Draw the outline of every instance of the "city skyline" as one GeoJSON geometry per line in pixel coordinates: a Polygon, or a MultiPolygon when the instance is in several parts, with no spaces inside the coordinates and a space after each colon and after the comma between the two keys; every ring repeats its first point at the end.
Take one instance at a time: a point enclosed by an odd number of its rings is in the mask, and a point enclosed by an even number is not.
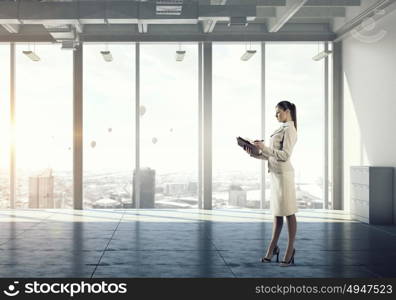
{"type": "MultiPolygon", "coordinates": [[[[83,203],[85,208],[129,208],[133,207],[132,195],[133,189],[131,174],[124,174],[120,173],[100,176],[85,176],[84,185],[83,203]]],[[[197,182],[178,173],[174,176],[164,175],[159,175],[154,178],[155,184],[151,186],[155,190],[154,197],[155,207],[168,208],[174,207],[185,208],[198,208],[197,182]],[[196,184],[194,188],[191,184],[196,184]],[[171,206],[166,206],[167,202],[171,206]]],[[[245,204],[251,208],[260,208],[261,194],[259,180],[254,174],[238,174],[225,172],[213,181],[213,207],[238,207],[230,203],[230,192],[237,186],[245,195],[245,204]]],[[[53,196],[46,200],[44,195],[43,201],[51,201],[53,208],[73,208],[72,185],[72,174],[53,174],[51,170],[45,170],[44,174],[25,175],[29,183],[39,175],[43,178],[44,183],[49,181],[42,176],[46,173],[52,175],[51,186],[42,186],[41,190],[50,190],[53,196]]],[[[297,202],[301,208],[322,208],[323,202],[321,198],[323,186],[307,183],[296,182],[297,202]]],[[[31,202],[37,190],[31,190],[31,185],[22,185],[20,180],[16,203],[18,208],[25,208],[32,207],[31,202]]],[[[267,198],[264,202],[267,209],[269,205],[270,185],[268,179],[265,186],[267,198]]],[[[7,183],[0,181],[0,188],[7,183]]],[[[4,190],[0,189],[4,197],[4,190]]],[[[36,202],[41,201],[37,198],[36,202]]]]}

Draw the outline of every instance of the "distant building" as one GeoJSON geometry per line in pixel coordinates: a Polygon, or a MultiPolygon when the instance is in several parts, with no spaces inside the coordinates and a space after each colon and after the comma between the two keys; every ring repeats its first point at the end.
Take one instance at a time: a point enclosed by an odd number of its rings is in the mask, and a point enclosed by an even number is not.
{"type": "Polygon", "coordinates": [[[158,194],[163,194],[164,192],[164,188],[162,187],[158,187],[158,185],[155,189],[155,193],[158,194]]]}
{"type": "Polygon", "coordinates": [[[186,193],[187,189],[187,185],[184,183],[166,183],[165,186],[165,190],[164,194],[167,195],[181,195],[186,193]]]}
{"type": "Polygon", "coordinates": [[[47,169],[42,173],[38,175],[29,177],[29,208],[54,208],[54,178],[52,175],[52,169],[47,169]]]}
{"type": "Polygon", "coordinates": [[[244,190],[239,186],[235,185],[231,185],[229,189],[229,205],[242,207],[246,207],[247,203],[247,192],[244,190]]]}
{"type": "MultiPolygon", "coordinates": [[[[155,208],[155,170],[148,168],[141,168],[140,171],[140,208],[155,208]]],[[[132,207],[136,208],[136,195],[135,190],[136,190],[135,186],[136,178],[136,169],[133,175],[133,196],[132,207]]]]}
{"type": "Polygon", "coordinates": [[[198,190],[198,183],[196,182],[189,182],[187,188],[188,193],[193,194],[197,194],[198,190]]]}

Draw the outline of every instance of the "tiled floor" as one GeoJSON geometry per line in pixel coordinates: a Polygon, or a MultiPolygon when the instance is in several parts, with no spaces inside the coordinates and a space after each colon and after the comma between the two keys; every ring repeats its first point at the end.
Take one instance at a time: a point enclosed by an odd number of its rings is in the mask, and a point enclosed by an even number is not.
{"type": "MultiPolygon", "coordinates": [[[[353,221],[342,211],[316,211],[302,210],[297,214],[298,224],[295,265],[287,268],[281,268],[276,263],[264,264],[258,262],[271,236],[272,218],[266,210],[219,210],[207,211],[191,210],[143,209],[141,210],[4,210],[0,210],[0,277],[273,277],[396,277],[396,226],[371,226],[353,221]]],[[[283,256],[287,241],[287,227],[285,223],[279,245],[283,256]]]]}

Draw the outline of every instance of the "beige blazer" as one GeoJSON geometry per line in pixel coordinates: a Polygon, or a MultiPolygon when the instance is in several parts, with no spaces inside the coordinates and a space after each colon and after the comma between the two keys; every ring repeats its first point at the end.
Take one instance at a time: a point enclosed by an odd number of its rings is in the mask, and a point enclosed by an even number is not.
{"type": "Polygon", "coordinates": [[[263,150],[261,155],[256,156],[254,155],[250,155],[256,158],[268,160],[268,172],[280,173],[294,171],[294,169],[290,161],[290,157],[292,153],[295,144],[297,140],[297,132],[293,120],[285,123],[271,135],[271,138],[269,146],[265,146],[263,150]],[[281,145],[283,139],[283,146],[281,150],[281,145]]]}

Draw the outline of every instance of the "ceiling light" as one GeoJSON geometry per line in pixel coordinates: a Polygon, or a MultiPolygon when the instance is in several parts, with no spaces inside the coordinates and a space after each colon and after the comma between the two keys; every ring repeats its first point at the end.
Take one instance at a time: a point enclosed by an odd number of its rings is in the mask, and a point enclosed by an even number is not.
{"type": "Polygon", "coordinates": [[[113,59],[112,55],[110,51],[101,51],[101,53],[103,57],[106,62],[111,62],[113,59]]]}
{"type": "Polygon", "coordinates": [[[250,59],[256,52],[256,50],[246,50],[246,52],[241,56],[241,60],[244,61],[246,61],[250,59]]]}
{"type": "Polygon", "coordinates": [[[177,50],[176,53],[176,61],[183,61],[186,51],[184,50],[177,50]]]}
{"type": "Polygon", "coordinates": [[[329,50],[325,50],[320,52],[312,58],[315,61],[319,61],[324,58],[328,56],[333,52],[329,50]]]}
{"type": "Polygon", "coordinates": [[[23,51],[23,55],[24,54],[28,57],[33,61],[39,61],[40,59],[40,58],[37,54],[32,51],[28,50],[30,51],[23,51]]]}

